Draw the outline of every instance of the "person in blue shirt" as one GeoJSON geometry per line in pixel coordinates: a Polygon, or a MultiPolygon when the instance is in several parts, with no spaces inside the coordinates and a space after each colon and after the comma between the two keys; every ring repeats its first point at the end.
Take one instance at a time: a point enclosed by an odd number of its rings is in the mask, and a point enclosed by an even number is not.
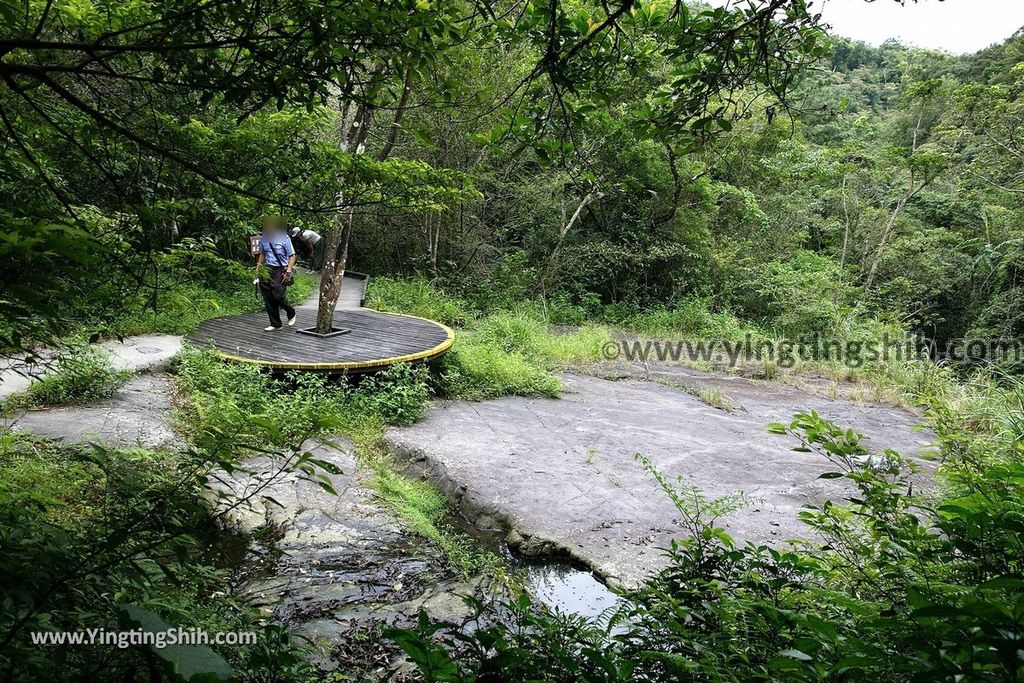
{"type": "Polygon", "coordinates": [[[254,283],[258,283],[271,324],[264,331],[275,331],[282,328],[280,313],[281,308],[287,313],[289,326],[294,326],[296,321],[296,311],[287,300],[286,286],[291,284],[296,257],[292,243],[285,231],[283,221],[278,217],[266,217],[263,222],[257,261],[257,273],[254,283]]]}

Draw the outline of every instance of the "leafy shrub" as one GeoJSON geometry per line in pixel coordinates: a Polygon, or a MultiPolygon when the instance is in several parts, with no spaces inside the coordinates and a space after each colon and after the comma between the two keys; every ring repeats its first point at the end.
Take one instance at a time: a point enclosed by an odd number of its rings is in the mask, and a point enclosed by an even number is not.
{"type": "MultiPolygon", "coordinates": [[[[11,432],[0,436],[0,507],[23,509],[36,513],[42,521],[69,528],[76,528],[95,515],[97,508],[102,505],[104,493],[104,476],[101,468],[75,450],[54,448],[46,448],[42,450],[46,457],[40,457],[40,452],[32,448],[24,438],[11,432]]],[[[127,451],[128,460],[142,459],[146,456],[127,451]]]]}
{"type": "MultiPolygon", "coordinates": [[[[900,321],[907,327],[921,334],[943,338],[963,336],[966,332],[965,325],[969,318],[968,310],[974,305],[977,294],[972,283],[976,270],[983,267],[981,256],[973,256],[970,243],[965,245],[963,234],[942,228],[925,229],[916,227],[905,235],[896,236],[880,262],[875,286],[871,290],[869,299],[872,309],[900,321]]],[[[978,313],[984,314],[984,308],[978,306],[978,313]]]]}
{"type": "Polygon", "coordinates": [[[96,349],[86,346],[74,347],[67,353],[58,357],[52,370],[35,382],[22,394],[13,396],[5,403],[5,408],[9,409],[80,404],[105,399],[114,394],[131,376],[131,372],[112,369],[108,357],[96,349]]]}
{"type": "Polygon", "coordinates": [[[792,423],[772,425],[772,431],[797,437],[800,450],[827,459],[834,467],[821,477],[845,480],[854,494],[846,505],[830,501],[807,507],[800,517],[822,542],[795,549],[736,543],[715,521],[745,502],[739,497],[710,500],[682,481],[670,483],[642,457],[638,457],[674,502],[686,536],[670,546],[667,567],[624,596],[621,606],[594,620],[551,613],[522,597],[496,606],[472,599],[474,629],[422,618],[416,628],[388,632],[417,665],[424,681],[516,680],[611,681],[713,680],[718,681],[852,681],[1019,680],[1022,667],[1018,645],[1024,635],[1021,518],[1024,513],[1024,468],[1012,436],[987,445],[1011,449],[996,461],[956,433],[942,439],[950,474],[948,494],[935,505],[911,489],[907,464],[892,451],[870,456],[857,434],[810,414],[798,414],[792,423]]]}
{"type": "Polygon", "coordinates": [[[299,373],[289,376],[292,382],[278,379],[254,366],[243,364],[229,364],[204,351],[188,350],[181,355],[177,368],[177,384],[187,397],[180,423],[181,428],[200,446],[229,434],[243,442],[279,445],[298,442],[313,432],[328,431],[338,423],[337,406],[341,396],[329,386],[322,375],[299,373]]]}
{"type": "MultiPolygon", "coordinates": [[[[25,246],[33,246],[31,258],[18,260],[19,267],[11,273],[14,300],[7,306],[9,315],[0,322],[0,347],[16,349],[40,343],[57,346],[64,337],[115,337],[157,332],[181,334],[192,332],[200,322],[211,317],[244,313],[261,309],[263,303],[252,286],[251,268],[236,260],[221,258],[210,240],[186,239],[164,250],[154,249],[137,216],[126,214],[106,215],[94,207],[81,207],[76,213],[87,227],[86,231],[59,225],[19,225],[19,229],[35,237],[23,241],[25,246]],[[52,251],[71,255],[70,262],[55,258],[52,251]],[[86,295],[68,297],[67,292],[82,292],[86,295]],[[31,302],[32,311],[23,307],[31,302]]],[[[289,293],[293,300],[304,300],[314,289],[316,280],[300,273],[289,293]]]]}
{"type": "Polygon", "coordinates": [[[411,424],[421,419],[426,409],[428,394],[427,382],[428,372],[424,365],[398,364],[363,379],[349,398],[351,405],[360,413],[376,416],[385,423],[399,425],[411,424]]]}
{"type": "Polygon", "coordinates": [[[252,269],[237,261],[223,258],[217,254],[215,244],[209,239],[186,238],[155,256],[157,269],[166,283],[176,283],[177,280],[184,279],[211,290],[231,294],[237,291],[240,283],[251,282],[252,269]]]}
{"type": "Polygon", "coordinates": [[[654,230],[648,219],[638,217],[624,218],[620,227],[627,233],[614,240],[589,240],[565,245],[562,250],[560,276],[554,284],[579,292],[594,292],[605,302],[631,301],[641,303],[671,300],[679,296],[694,294],[693,283],[707,282],[706,258],[701,249],[706,236],[699,233],[688,235],[692,240],[681,239],[676,230],[654,230]]]}
{"type": "Polygon", "coordinates": [[[590,292],[580,297],[577,304],[564,292],[557,292],[549,296],[546,302],[542,302],[542,315],[549,322],[553,324],[579,326],[596,319],[601,307],[599,298],[590,292]]]}
{"type": "Polygon", "coordinates": [[[753,282],[752,286],[762,303],[763,309],[759,312],[771,327],[790,335],[805,333],[831,333],[838,322],[842,320],[853,299],[856,290],[848,284],[843,285],[838,265],[830,259],[807,251],[798,251],[790,261],[774,261],[768,264],[753,282]]]}
{"type": "Polygon", "coordinates": [[[647,336],[662,338],[740,339],[751,327],[743,324],[734,316],[725,312],[712,312],[706,299],[686,299],[670,309],[661,308],[631,314],[615,322],[626,328],[647,336]]]}
{"type": "Polygon", "coordinates": [[[233,669],[236,679],[259,680],[269,670],[291,680],[306,680],[311,668],[300,659],[300,650],[279,627],[263,627],[258,611],[231,597],[227,573],[213,566],[223,534],[214,530],[217,521],[198,498],[206,470],[221,457],[215,451],[187,453],[177,457],[138,450],[120,451],[94,446],[66,446],[5,433],[0,440],[0,569],[5,578],[0,592],[0,666],[7,681],[62,680],[149,681],[160,671],[160,680],[183,681],[189,669],[197,672],[193,680],[226,680],[233,669]],[[187,646],[162,651],[145,647],[118,648],[107,645],[44,648],[31,642],[31,632],[106,630],[111,633],[141,624],[221,631],[247,631],[259,634],[258,645],[226,648],[187,646]]]}
{"type": "Polygon", "coordinates": [[[251,365],[225,363],[206,351],[190,350],[183,353],[177,366],[177,383],[188,397],[181,425],[196,442],[202,444],[228,433],[246,441],[280,446],[298,442],[308,436],[342,430],[354,423],[365,420],[391,424],[406,424],[421,418],[427,399],[426,368],[403,365],[393,366],[378,374],[356,381],[308,372],[292,372],[276,377],[251,365]]]}
{"type": "Polygon", "coordinates": [[[529,299],[537,284],[537,271],[530,263],[529,255],[526,251],[517,250],[504,255],[498,259],[483,281],[472,288],[469,294],[476,308],[485,311],[491,311],[507,309],[529,299]]]}

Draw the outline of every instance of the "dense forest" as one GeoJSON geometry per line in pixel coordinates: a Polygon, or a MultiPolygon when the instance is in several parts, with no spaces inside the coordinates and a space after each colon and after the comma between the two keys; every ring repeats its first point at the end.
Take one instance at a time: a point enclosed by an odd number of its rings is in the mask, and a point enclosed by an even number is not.
{"type": "MultiPolygon", "coordinates": [[[[109,397],[127,379],[94,352],[97,342],[150,333],[188,334],[206,318],[256,311],[249,239],[268,215],[324,236],[326,257],[320,279],[303,273],[290,295],[318,297],[317,329],[328,331],[346,269],[372,274],[368,306],[431,318],[457,329],[455,347],[430,366],[398,366],[362,382],[251,372],[189,349],[175,361],[175,404],[185,445],[172,453],[61,444],[4,428],[0,435],[0,668],[10,680],[327,680],[308,660],[307,645],[230,593],[225,563],[213,556],[221,520],[203,501],[214,471],[232,471],[254,454],[299,453],[310,435],[344,433],[355,441],[381,499],[465,573],[500,573],[440,521],[438,492],[404,478],[378,440],[384,426],[419,421],[431,400],[559,395],[558,367],[599,360],[609,339],[754,340],[860,350],[914,342],[914,358],[805,357],[797,364],[748,357],[761,379],[794,382],[807,375],[853,384],[870,399],[914,408],[938,437],[941,485],[924,495],[893,464],[868,468],[859,436],[810,412],[771,429],[826,457],[860,494],[801,513],[822,543],[802,549],[741,544],[715,525],[736,501],[710,501],[646,467],[678,505],[683,528],[668,569],[632,592],[628,609],[605,621],[549,613],[520,597],[474,604],[489,626],[472,632],[428,620],[379,634],[416,664],[400,673],[411,680],[1019,680],[1024,676],[1022,562],[1024,267],[1024,34],[963,57],[889,42],[878,47],[833,36],[801,0],[768,0],[715,9],[699,3],[344,1],[0,2],[0,344],[6,357],[53,362],[53,373],[3,404],[5,413],[109,397]],[[260,628],[259,645],[227,651],[198,648],[167,657],[138,648],[41,650],[28,640],[29,631],[167,624],[260,628]]],[[[288,467],[330,489],[330,466],[301,454],[288,467]]],[[[329,680],[362,680],[358,666],[329,680]]]]}
{"type": "Polygon", "coordinates": [[[60,307],[56,329],[116,334],[132,312],[160,314],[160,298],[178,295],[169,252],[239,258],[263,214],[281,212],[289,223],[327,232],[341,211],[352,219],[351,264],[372,274],[421,275],[486,307],[539,298],[551,301],[553,316],[621,323],[642,312],[698,305],[785,335],[842,333],[869,319],[890,322],[944,345],[966,337],[1020,337],[1016,273],[1020,186],[1018,125],[1022,38],[962,58],[888,43],[878,48],[840,40],[802,68],[781,104],[752,83],[737,87],[696,132],[666,130],[651,102],[668,81],[648,65],[626,67],[603,83],[598,104],[576,103],[572,122],[538,110],[543,101],[500,107],[536,58],[533,49],[489,50],[466,46],[400,80],[360,85],[380,89],[357,144],[368,151],[353,168],[331,137],[333,113],[319,108],[261,109],[251,115],[226,99],[197,118],[189,100],[140,107],[147,75],[118,74],[124,88],[95,87],[87,107],[114,107],[127,134],[145,121],[147,138],[110,138],[95,113],[28,86],[8,92],[4,189],[8,222],[25,238],[7,242],[9,346],[43,320],[29,306],[60,307]],[[84,236],[58,227],[70,211],[108,263],[99,282],[88,279],[93,270],[46,262],[77,241],[87,259],[84,236]],[[352,173],[354,190],[336,207],[329,175],[352,173]],[[70,286],[92,294],[76,302],[59,300],[70,286]]]}

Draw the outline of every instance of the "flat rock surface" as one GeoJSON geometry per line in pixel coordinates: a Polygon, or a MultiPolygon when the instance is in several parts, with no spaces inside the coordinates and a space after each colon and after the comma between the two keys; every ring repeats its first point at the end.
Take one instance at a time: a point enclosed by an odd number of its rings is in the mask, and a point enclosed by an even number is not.
{"type": "MultiPolygon", "coordinates": [[[[166,370],[172,358],[178,354],[182,347],[182,337],[163,334],[149,334],[125,338],[121,340],[108,340],[92,346],[108,356],[112,368],[134,372],[160,372],[166,370]]],[[[57,358],[67,350],[41,349],[36,352],[34,357],[7,358],[0,360],[0,400],[26,390],[34,382],[49,372],[55,364],[57,358]]]]}
{"type": "Polygon", "coordinates": [[[16,431],[26,431],[40,436],[72,442],[99,442],[116,447],[125,448],[138,446],[152,449],[175,448],[181,445],[171,425],[172,412],[170,379],[162,376],[146,374],[132,378],[110,398],[90,405],[61,407],[28,411],[5,421],[6,425],[16,431]]]}
{"type": "Polygon", "coordinates": [[[160,334],[150,334],[124,338],[120,340],[107,340],[98,345],[108,353],[112,366],[117,369],[139,372],[147,371],[154,372],[166,370],[170,362],[182,349],[182,338],[174,335],[160,334]]]}
{"type": "MultiPolygon", "coordinates": [[[[562,399],[507,398],[490,402],[440,402],[419,424],[386,432],[388,446],[410,463],[410,472],[423,474],[442,487],[470,519],[498,520],[510,528],[509,541],[527,553],[565,553],[587,565],[613,585],[634,585],[664,562],[662,551],[680,532],[675,507],[633,456],[642,452],[671,480],[681,475],[711,498],[742,491],[753,500],[749,506],[719,522],[738,539],[776,544],[810,535],[796,516],[803,505],[828,499],[841,500],[849,494],[845,481],[817,478],[832,467],[818,455],[793,452],[794,440],[766,433],[766,423],[791,420],[793,414],[812,407],[825,417],[868,435],[870,449],[892,448],[906,455],[924,451],[935,436],[914,429],[919,418],[903,410],[822,398],[785,385],[726,377],[680,368],[660,368],[659,383],[621,377],[647,375],[647,369],[605,367],[602,372],[614,371],[619,381],[574,374],[562,376],[564,391],[562,399]],[[711,406],[691,393],[700,384],[718,389],[739,407],[731,413],[711,406]]],[[[934,466],[922,460],[925,471],[934,466]]]]}

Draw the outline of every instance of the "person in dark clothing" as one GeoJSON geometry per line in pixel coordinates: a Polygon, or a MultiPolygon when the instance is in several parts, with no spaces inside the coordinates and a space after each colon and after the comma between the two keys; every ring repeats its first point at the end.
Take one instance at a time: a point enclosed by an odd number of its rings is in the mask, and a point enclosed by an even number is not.
{"type": "Polygon", "coordinates": [[[323,265],[325,241],[320,234],[310,229],[303,229],[299,227],[293,227],[289,233],[293,240],[295,240],[297,245],[301,245],[300,250],[304,251],[311,270],[318,271],[322,269],[323,265]]]}
{"type": "Polygon", "coordinates": [[[269,217],[263,220],[262,233],[259,242],[259,252],[257,260],[257,274],[254,282],[258,284],[264,301],[270,324],[264,331],[275,331],[283,327],[279,309],[286,311],[289,326],[294,326],[297,318],[296,311],[287,300],[286,286],[291,283],[296,257],[292,243],[285,231],[281,219],[277,217],[269,217]]]}

